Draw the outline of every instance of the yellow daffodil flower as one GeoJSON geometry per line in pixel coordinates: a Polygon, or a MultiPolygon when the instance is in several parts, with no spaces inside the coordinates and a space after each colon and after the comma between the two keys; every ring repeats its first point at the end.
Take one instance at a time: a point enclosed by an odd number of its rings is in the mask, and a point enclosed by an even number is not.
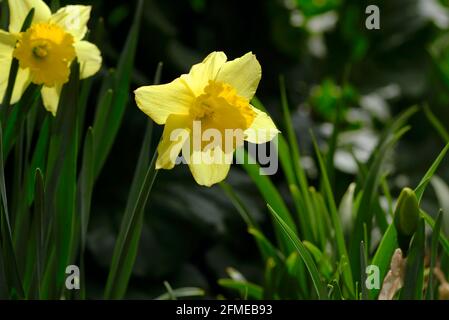
{"type": "Polygon", "coordinates": [[[80,78],[85,79],[97,73],[102,63],[101,53],[95,45],[83,39],[88,31],[87,24],[90,17],[91,6],[71,5],[59,9],[56,13],[52,14],[48,6],[41,0],[9,0],[10,17],[9,32],[0,30],[0,64],[2,68],[0,75],[0,99],[4,96],[7,85],[9,72],[13,57],[19,61],[19,68],[11,102],[16,104],[30,83],[43,86],[41,92],[45,108],[55,116],[58,107],[62,86],[69,81],[71,63],[77,58],[80,65],[80,78]],[[25,19],[32,8],[35,10],[34,17],[30,26],[25,32],[20,32],[25,19]]]}
{"type": "Polygon", "coordinates": [[[229,171],[233,155],[235,149],[243,144],[243,140],[258,144],[264,143],[272,140],[279,132],[268,115],[252,106],[250,102],[255,93],[261,78],[261,67],[254,54],[248,53],[243,56],[232,61],[227,61],[226,55],[222,52],[213,52],[202,62],[193,66],[188,74],[182,76],[167,84],[142,87],[135,91],[137,106],[157,123],[165,126],[162,139],[158,147],[158,157],[155,169],[172,169],[181,151],[197,183],[206,186],[210,186],[225,179],[229,171]],[[233,132],[241,132],[241,136],[233,135],[229,140],[227,134],[229,130],[233,132]],[[209,135],[205,133],[213,129],[209,135]]]}

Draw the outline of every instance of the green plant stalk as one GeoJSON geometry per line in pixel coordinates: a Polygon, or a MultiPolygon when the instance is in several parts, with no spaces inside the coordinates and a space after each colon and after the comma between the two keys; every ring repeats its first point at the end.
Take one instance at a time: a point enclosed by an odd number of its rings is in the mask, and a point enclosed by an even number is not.
{"type": "Polygon", "coordinates": [[[129,280],[137,253],[138,245],[140,238],[144,217],[144,212],[150,193],[158,172],[155,168],[157,153],[156,151],[146,173],[145,178],[140,188],[140,192],[132,211],[125,212],[115,246],[109,274],[104,295],[104,299],[121,299],[125,295],[129,280]]]}
{"type": "Polygon", "coordinates": [[[443,212],[440,210],[433,229],[431,243],[431,253],[429,270],[429,274],[427,282],[428,284],[426,290],[426,300],[433,300],[434,298],[435,285],[434,282],[434,268],[437,262],[438,247],[440,236],[441,226],[442,224],[443,212]]]}
{"type": "MultiPolygon", "coordinates": [[[[247,161],[251,157],[246,150],[242,150],[242,152],[236,152],[237,162],[242,164],[243,167],[254,182],[262,195],[265,201],[277,211],[292,230],[297,231],[296,226],[292,218],[292,216],[279,192],[268,177],[260,174],[260,166],[254,163],[254,161],[247,161]]],[[[285,237],[275,223],[274,228],[277,239],[279,241],[279,245],[282,251],[285,255],[289,255],[294,249],[289,241],[285,237]]]]}
{"type": "MultiPolygon", "coordinates": [[[[332,224],[334,228],[335,232],[335,236],[338,256],[342,259],[350,259],[347,251],[340,219],[331,187],[327,174],[325,164],[316,141],[315,137],[311,131],[312,139],[317,156],[322,175],[323,186],[326,197],[329,210],[331,217],[332,224]]],[[[354,285],[352,271],[349,263],[343,270],[343,278],[346,286],[352,296],[354,296],[354,285]]]]}
{"type": "Polygon", "coordinates": [[[298,238],[296,234],[283,220],[269,204],[268,207],[275,219],[292,243],[294,247],[304,262],[307,268],[312,279],[313,284],[317,295],[319,299],[326,299],[327,291],[322,282],[318,269],[309,252],[303,244],[298,238]]]}
{"type": "Polygon", "coordinates": [[[2,261],[4,261],[4,266],[9,295],[14,297],[23,298],[25,294],[20,276],[13,244],[11,226],[9,216],[4,170],[3,156],[2,131],[2,127],[0,122],[0,185],[1,197],[0,220],[0,231],[1,235],[0,240],[2,257],[2,261]]]}
{"type": "Polygon", "coordinates": [[[310,196],[308,190],[308,185],[304,169],[302,167],[298,141],[297,141],[295,132],[292,125],[290,112],[287,100],[287,96],[284,77],[280,77],[281,101],[286,129],[287,137],[291,152],[291,161],[301,192],[303,198],[304,208],[297,207],[300,223],[302,225],[303,237],[306,239],[314,239],[311,232],[311,224],[313,212],[310,196]]]}
{"type": "Polygon", "coordinates": [[[100,118],[104,117],[108,120],[97,120],[108,124],[101,130],[98,129],[95,122],[93,127],[95,135],[94,146],[94,150],[96,158],[94,173],[95,181],[98,176],[108,156],[121,124],[129,96],[131,77],[134,66],[134,61],[137,48],[139,33],[144,2],[143,0],[138,0],[137,6],[132,26],[124,48],[118,65],[117,72],[114,76],[113,91],[113,96],[109,110],[102,114],[99,114],[100,118]]]}
{"type": "MultiPolygon", "coordinates": [[[[358,208],[350,245],[350,249],[352,270],[355,278],[360,279],[360,258],[359,251],[360,241],[364,240],[364,224],[366,224],[368,229],[371,229],[375,197],[376,191],[379,187],[380,183],[381,171],[385,158],[386,154],[409,129],[408,127],[405,127],[392,136],[387,139],[385,143],[383,143],[374,159],[375,159],[371,165],[365,184],[358,208]]],[[[368,246],[369,242],[364,244],[368,246]]]]}

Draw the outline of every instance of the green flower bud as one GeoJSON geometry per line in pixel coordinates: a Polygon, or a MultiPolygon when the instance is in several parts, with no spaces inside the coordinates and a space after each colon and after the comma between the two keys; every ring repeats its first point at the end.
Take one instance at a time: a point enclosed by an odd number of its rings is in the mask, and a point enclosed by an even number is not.
{"type": "Polygon", "coordinates": [[[401,193],[397,202],[394,215],[394,223],[397,230],[398,236],[398,242],[401,248],[405,252],[407,252],[411,238],[417,229],[420,215],[419,203],[415,193],[412,189],[408,188],[404,188],[401,193]]]}

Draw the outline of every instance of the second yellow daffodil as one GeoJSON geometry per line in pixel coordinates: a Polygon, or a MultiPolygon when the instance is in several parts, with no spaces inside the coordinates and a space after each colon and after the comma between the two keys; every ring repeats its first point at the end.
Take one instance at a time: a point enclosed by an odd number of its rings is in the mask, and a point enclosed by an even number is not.
{"type": "Polygon", "coordinates": [[[165,125],[162,140],[158,147],[158,158],[156,164],[156,169],[172,169],[178,159],[177,155],[181,152],[197,183],[206,186],[210,186],[223,180],[227,176],[235,149],[243,144],[243,140],[258,144],[267,142],[273,139],[279,132],[268,115],[252,106],[250,102],[255,93],[261,78],[261,67],[254,54],[248,53],[241,57],[228,62],[226,55],[222,52],[213,52],[200,63],[193,66],[188,74],[182,76],[167,84],[142,87],[135,91],[137,106],[157,123],[165,125]]]}
{"type": "Polygon", "coordinates": [[[0,72],[0,100],[4,96],[7,85],[10,66],[14,57],[19,61],[19,69],[13,92],[11,103],[16,103],[20,98],[30,83],[43,86],[41,92],[45,108],[54,115],[56,114],[63,85],[69,81],[71,63],[77,58],[80,65],[80,78],[85,79],[98,72],[102,63],[101,53],[95,45],[87,41],[83,40],[88,30],[87,25],[90,16],[91,6],[71,5],[59,9],[56,13],[52,14],[48,6],[41,0],[9,0],[10,17],[9,32],[0,30],[0,64],[5,72],[0,72]],[[33,7],[35,11],[33,19],[29,28],[24,32],[20,32],[25,19],[33,7]]]}

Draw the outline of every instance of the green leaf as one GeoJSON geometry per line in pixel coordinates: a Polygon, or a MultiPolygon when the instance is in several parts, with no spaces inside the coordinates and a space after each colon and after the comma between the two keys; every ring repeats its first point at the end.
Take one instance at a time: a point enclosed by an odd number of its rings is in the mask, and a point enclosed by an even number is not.
{"type": "MultiPolygon", "coordinates": [[[[94,145],[94,153],[98,155],[101,151],[102,145],[102,137],[106,134],[107,130],[108,121],[109,121],[108,117],[112,103],[114,92],[112,89],[108,89],[102,94],[100,94],[100,99],[98,103],[96,114],[93,126],[93,130],[95,134],[94,145]]],[[[96,180],[101,170],[100,166],[99,161],[95,161],[94,176],[96,180]]]]}
{"type": "Polygon", "coordinates": [[[12,110],[7,120],[5,129],[4,140],[4,155],[6,160],[20,132],[20,129],[22,126],[30,109],[36,108],[39,101],[41,88],[40,86],[30,85],[24,93],[22,97],[17,104],[12,110]]]}
{"type": "Polygon", "coordinates": [[[435,160],[422,179],[415,191],[416,194],[419,202],[421,202],[422,197],[427,187],[433,176],[436,172],[446,154],[449,149],[449,142],[443,149],[435,160]]]}
{"type": "Polygon", "coordinates": [[[439,206],[442,210],[441,212],[443,216],[441,230],[445,236],[449,235],[449,215],[448,217],[449,211],[449,187],[439,176],[435,176],[431,178],[431,183],[434,189],[438,202],[439,206]]]}
{"type": "Polygon", "coordinates": [[[367,257],[365,245],[363,241],[360,244],[360,251],[361,271],[361,276],[360,281],[362,293],[362,299],[364,300],[368,300],[369,294],[367,290],[368,290],[365,284],[367,278],[366,273],[365,271],[368,264],[367,261],[367,257]]]}
{"type": "MultiPolygon", "coordinates": [[[[359,250],[360,242],[364,240],[364,224],[368,230],[371,230],[375,199],[378,194],[377,189],[378,191],[383,173],[382,168],[388,151],[390,151],[402,136],[409,128],[405,127],[397,132],[387,136],[386,141],[382,142],[378,148],[377,153],[370,166],[368,176],[362,189],[362,196],[358,207],[350,245],[351,263],[353,273],[355,278],[360,278],[361,271],[360,268],[360,257],[359,250]]],[[[396,127],[398,120],[392,126],[396,127]]]]}
{"type": "MultiPolygon", "coordinates": [[[[377,249],[371,264],[379,267],[380,272],[380,279],[382,280],[388,272],[392,256],[396,248],[398,248],[397,237],[397,232],[395,227],[393,223],[390,224],[382,238],[382,239],[377,249]]],[[[370,299],[376,299],[379,293],[379,289],[371,289],[370,292],[370,299]]]]}
{"type": "MultiPolygon", "coordinates": [[[[299,149],[299,145],[296,136],[292,123],[290,112],[287,99],[287,95],[284,78],[280,77],[281,100],[288,143],[288,154],[290,154],[290,162],[296,176],[297,182],[301,191],[302,198],[293,191],[292,194],[294,197],[300,223],[302,234],[305,239],[314,240],[309,227],[312,223],[313,208],[308,190],[308,184],[305,171],[301,163],[301,157],[299,149]],[[304,204],[302,209],[300,203],[304,204]]],[[[296,183],[292,186],[290,188],[296,186],[296,183]]],[[[282,150],[284,154],[287,151],[282,150]]],[[[280,144],[282,146],[282,140],[280,144]]]]}
{"type": "Polygon", "coordinates": [[[84,254],[87,241],[87,233],[90,216],[90,212],[94,182],[94,163],[93,141],[94,141],[92,128],[89,128],[84,142],[82,168],[78,182],[77,197],[77,213],[78,211],[77,219],[79,228],[78,229],[80,234],[79,238],[80,242],[79,251],[80,255],[81,287],[80,297],[84,299],[86,295],[85,271],[84,254]]]}
{"type": "Polygon", "coordinates": [[[81,229],[81,252],[83,252],[86,244],[87,230],[89,221],[90,213],[91,201],[94,183],[93,170],[94,159],[93,144],[94,137],[92,128],[89,128],[85,138],[83,153],[82,167],[78,183],[77,199],[78,205],[77,205],[81,223],[80,225],[81,229]]]}
{"type": "Polygon", "coordinates": [[[259,250],[260,251],[263,258],[264,263],[265,262],[270,258],[274,259],[276,263],[280,264],[284,259],[284,257],[281,252],[276,249],[273,245],[265,236],[260,230],[253,228],[250,227],[248,231],[256,240],[259,250]]]}
{"type": "Polygon", "coordinates": [[[299,239],[296,234],[288,225],[276,211],[268,204],[268,208],[275,219],[298,253],[304,262],[313,282],[314,288],[319,299],[325,299],[326,295],[326,289],[323,284],[317,267],[312,257],[309,252],[304,245],[299,239]]]}
{"type": "MultiPolygon", "coordinates": [[[[260,166],[253,161],[254,160],[249,161],[250,157],[246,150],[239,150],[242,152],[236,152],[237,163],[241,163],[243,167],[252,179],[256,185],[265,200],[270,206],[274,208],[290,228],[296,232],[296,228],[291,215],[283,199],[276,188],[268,177],[260,174],[261,170],[260,166]]],[[[282,232],[275,227],[276,235],[284,253],[288,253],[292,252],[291,244],[285,239],[282,232]]]]}
{"type": "MultiPolygon", "coordinates": [[[[395,249],[398,247],[397,238],[397,232],[394,224],[390,224],[381,241],[372,261],[372,264],[378,266],[380,270],[380,278],[383,279],[388,271],[391,259],[395,249]]],[[[447,150],[447,146],[446,146],[428,170],[414,191],[418,198],[420,200],[431,178],[438,168],[447,150]]],[[[449,243],[444,235],[440,234],[440,243],[449,255],[449,243]]],[[[427,214],[421,210],[421,212],[427,224],[433,228],[435,224],[434,220],[427,214]]],[[[379,290],[370,290],[370,297],[373,299],[378,296],[379,290]]]]}
{"type": "Polygon", "coordinates": [[[218,282],[219,285],[225,288],[238,291],[239,292],[241,296],[245,296],[248,298],[252,299],[259,300],[263,298],[263,288],[255,284],[250,283],[245,281],[238,281],[230,279],[219,279],[218,282]]]}
{"type": "Polygon", "coordinates": [[[122,121],[125,110],[129,97],[131,77],[134,67],[134,63],[138,40],[144,1],[139,0],[137,6],[133,22],[124,48],[121,55],[114,81],[113,96],[111,104],[107,114],[102,114],[101,117],[106,117],[107,128],[100,130],[94,125],[94,130],[96,139],[94,147],[96,158],[94,176],[97,177],[103,166],[114,142],[122,121]]]}
{"type": "Polygon", "coordinates": [[[252,228],[258,230],[259,228],[249,212],[248,208],[246,206],[238,196],[231,186],[224,182],[220,182],[220,186],[228,197],[238,212],[249,228],[252,228]]]}
{"type": "Polygon", "coordinates": [[[176,299],[181,298],[192,298],[201,297],[205,295],[205,291],[204,290],[200,288],[190,287],[184,287],[186,288],[171,289],[173,290],[169,293],[165,293],[154,299],[157,300],[171,300],[174,296],[176,299]]]}
{"type": "Polygon", "coordinates": [[[35,185],[35,204],[34,227],[36,239],[35,243],[36,247],[35,279],[35,285],[34,285],[37,290],[37,298],[40,298],[41,296],[40,292],[42,283],[42,277],[44,268],[45,258],[45,246],[44,248],[45,240],[44,234],[45,230],[45,194],[44,179],[41,171],[37,168],[35,175],[36,176],[35,181],[36,181],[35,185]]]}
{"type": "Polygon", "coordinates": [[[407,258],[404,280],[404,285],[401,291],[400,298],[402,300],[421,300],[423,292],[424,267],[425,243],[425,233],[424,220],[421,219],[417,230],[412,240],[407,258]]]}
{"type": "Polygon", "coordinates": [[[440,233],[443,217],[442,211],[440,211],[436,220],[433,230],[432,234],[431,247],[430,259],[429,274],[427,282],[428,284],[426,290],[426,300],[433,300],[434,298],[435,285],[434,280],[434,274],[433,270],[436,265],[438,252],[438,246],[440,237],[440,233]]]}
{"type": "Polygon", "coordinates": [[[440,121],[431,111],[428,105],[424,105],[424,111],[427,118],[434,128],[439,134],[445,143],[449,143],[449,134],[442,123],[440,121]]]}
{"type": "Polygon", "coordinates": [[[1,235],[0,240],[3,266],[8,284],[8,289],[9,295],[13,297],[24,298],[24,292],[17,264],[16,256],[14,250],[12,236],[12,232],[10,223],[6,189],[5,176],[3,158],[3,140],[2,127],[0,122],[0,191],[1,195],[0,222],[0,231],[1,235]]]}
{"type": "Polygon", "coordinates": [[[116,242],[113,255],[104,296],[107,299],[120,299],[125,295],[129,280],[137,253],[144,217],[145,208],[158,171],[154,169],[157,157],[157,153],[155,153],[146,173],[145,177],[140,188],[139,194],[132,210],[126,211],[122,221],[121,227],[116,242]]]}
{"type": "Polygon", "coordinates": [[[62,89],[58,111],[53,123],[45,177],[46,196],[45,203],[47,204],[49,224],[52,232],[46,234],[46,242],[48,246],[48,252],[54,253],[49,258],[44,277],[42,295],[49,298],[59,298],[65,288],[65,270],[70,261],[72,253],[73,235],[74,231],[73,224],[76,201],[76,174],[78,154],[78,116],[79,74],[79,63],[72,63],[69,82],[62,89]]]}
{"type": "Polygon", "coordinates": [[[264,261],[271,257],[275,259],[278,264],[283,258],[282,253],[278,251],[264,235],[258,225],[251,216],[249,210],[230,185],[224,182],[220,182],[220,186],[231,201],[236,209],[240,214],[242,218],[248,226],[248,232],[254,236],[260,252],[264,261]]]}
{"type": "MultiPolygon", "coordinates": [[[[349,259],[344,238],[344,234],[342,229],[339,215],[331,187],[328,177],[326,167],[323,159],[320,152],[315,138],[312,132],[311,134],[314,146],[318,159],[322,176],[323,185],[324,191],[331,216],[331,220],[334,228],[338,256],[341,258],[345,257],[349,259]]],[[[352,296],[354,293],[354,287],[352,273],[349,263],[343,270],[343,276],[346,286],[349,290],[352,296]]]]}
{"type": "MultiPolygon", "coordinates": [[[[139,157],[128,197],[127,204],[119,233],[115,246],[110,270],[104,295],[109,298],[118,299],[125,295],[129,280],[137,253],[143,222],[145,208],[153,185],[157,175],[157,171],[155,165],[157,158],[157,153],[156,151],[150,164],[149,158],[153,127],[152,122],[148,122],[139,157]]],[[[154,84],[159,84],[163,65],[159,62],[154,79],[154,84]]]]}
{"type": "Polygon", "coordinates": [[[4,1],[0,1],[0,29],[7,30],[8,30],[9,22],[9,13],[7,1],[6,0],[4,1]]]}
{"type": "MultiPolygon", "coordinates": [[[[448,256],[449,254],[449,242],[448,240],[442,232],[440,232],[440,237],[439,235],[440,243],[442,246],[442,247],[448,256]]],[[[434,229],[436,224],[433,218],[428,214],[422,210],[421,209],[421,214],[423,217],[426,223],[430,226],[432,230],[434,229]]]]}

